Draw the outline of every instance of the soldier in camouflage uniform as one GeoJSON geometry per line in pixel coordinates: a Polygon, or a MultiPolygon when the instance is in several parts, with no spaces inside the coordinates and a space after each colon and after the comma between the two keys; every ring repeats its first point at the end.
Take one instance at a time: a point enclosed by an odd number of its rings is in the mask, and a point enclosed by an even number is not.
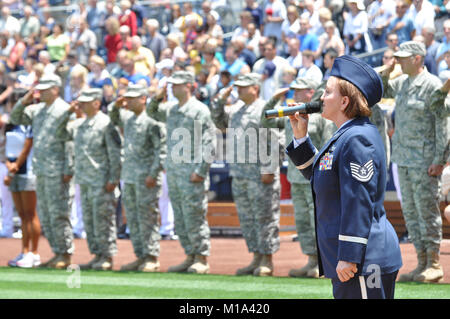
{"type": "Polygon", "coordinates": [[[209,168],[215,154],[216,140],[216,129],[211,119],[211,115],[207,106],[196,99],[192,94],[194,82],[194,75],[186,71],[177,71],[168,79],[168,83],[172,83],[173,96],[179,101],[161,103],[167,96],[166,88],[160,89],[147,107],[147,114],[159,121],[165,122],[168,136],[167,143],[168,154],[165,165],[170,200],[173,207],[176,232],[187,257],[181,264],[169,267],[168,272],[176,272],[209,273],[209,265],[206,257],[210,255],[210,229],[206,218],[208,200],[207,195],[209,188],[209,168]]]}
{"type": "Polygon", "coordinates": [[[400,45],[400,50],[394,54],[402,67],[403,75],[393,80],[389,80],[389,75],[394,67],[393,62],[382,74],[385,97],[396,97],[396,129],[393,138],[393,149],[392,160],[397,163],[402,196],[402,209],[410,239],[416,250],[418,261],[417,268],[411,272],[400,276],[398,281],[416,281],[427,282],[438,281],[443,278],[443,270],[439,262],[440,243],[442,239],[442,221],[439,206],[439,179],[446,161],[444,154],[446,140],[446,118],[442,116],[432,108],[433,102],[443,105],[446,94],[439,92],[442,85],[440,79],[430,73],[422,66],[426,52],[425,46],[421,43],[413,41],[408,41],[400,45]],[[437,100],[431,98],[436,95],[441,95],[441,101],[437,100]]]}
{"type": "Polygon", "coordinates": [[[149,117],[145,111],[148,88],[137,84],[128,87],[124,95],[118,99],[109,106],[109,114],[112,122],[124,129],[124,160],[122,168],[121,177],[124,183],[123,196],[123,201],[127,216],[127,222],[130,232],[130,237],[137,260],[121,267],[122,271],[137,270],[147,272],[155,272],[159,270],[160,266],[158,259],[160,252],[160,245],[159,222],[160,215],[158,200],[161,195],[162,176],[163,162],[166,156],[166,134],[164,125],[149,117]],[[127,109],[122,108],[125,104],[127,109]]]}
{"type": "Polygon", "coordinates": [[[239,77],[234,84],[238,89],[239,99],[237,103],[231,106],[230,113],[225,113],[224,105],[233,87],[228,88],[222,95],[212,102],[212,117],[218,128],[223,129],[227,128],[227,161],[230,166],[230,174],[232,178],[232,190],[238,213],[241,229],[250,253],[254,253],[250,265],[237,270],[236,275],[272,276],[273,272],[272,256],[279,248],[280,191],[281,189],[279,177],[279,130],[263,128],[261,124],[261,119],[265,102],[259,98],[259,90],[261,83],[260,74],[250,73],[239,77]],[[270,157],[269,161],[265,163],[261,157],[262,153],[269,151],[270,157]],[[255,139],[251,141],[252,131],[255,139]],[[245,146],[242,151],[238,149],[245,146]]]}
{"type": "Polygon", "coordinates": [[[74,142],[75,182],[80,186],[81,202],[83,213],[83,219],[89,251],[96,256],[86,264],[80,265],[80,269],[111,270],[113,265],[112,258],[117,252],[116,239],[115,206],[114,190],[119,183],[120,175],[120,155],[121,141],[120,134],[107,115],[100,111],[103,90],[94,88],[83,91],[77,100],[72,103],[76,108],[80,107],[82,111],[86,114],[86,118],[80,118],[68,124],[68,130],[74,142]]]}
{"type": "MultiPolygon", "coordinates": [[[[296,228],[302,251],[308,256],[308,262],[304,267],[290,270],[289,276],[294,277],[305,277],[318,278],[319,274],[315,233],[314,210],[314,204],[311,191],[311,186],[309,180],[305,179],[289,158],[288,163],[288,172],[287,176],[288,180],[291,184],[291,193],[294,209],[296,228]]],[[[309,114],[308,134],[314,143],[319,149],[330,139],[336,128],[334,123],[325,119],[319,113],[309,114]]],[[[294,90],[294,101],[297,103],[306,103],[312,101],[314,97],[318,101],[324,90],[322,86],[313,79],[303,78],[299,78],[289,86],[294,90]]],[[[293,139],[293,133],[288,117],[272,119],[267,119],[263,117],[262,122],[265,127],[277,127],[285,130],[286,136],[286,140],[289,141],[293,139]]],[[[285,88],[277,91],[264,107],[264,111],[272,109],[283,99],[289,88],[285,88]]]]}
{"type": "Polygon", "coordinates": [[[40,103],[32,105],[33,89],[16,103],[11,113],[11,122],[16,125],[31,125],[34,136],[33,146],[34,150],[33,157],[33,169],[36,175],[36,190],[38,202],[38,212],[45,235],[55,256],[48,261],[43,263],[40,267],[52,267],[60,269],[65,268],[71,263],[71,256],[74,250],[72,227],[70,221],[69,194],[70,179],[73,174],[73,167],[69,165],[69,151],[73,153],[73,143],[67,141],[69,136],[66,127],[70,114],[70,105],[59,97],[59,92],[61,85],[61,80],[57,75],[43,75],[35,89],[40,91],[40,103]]]}

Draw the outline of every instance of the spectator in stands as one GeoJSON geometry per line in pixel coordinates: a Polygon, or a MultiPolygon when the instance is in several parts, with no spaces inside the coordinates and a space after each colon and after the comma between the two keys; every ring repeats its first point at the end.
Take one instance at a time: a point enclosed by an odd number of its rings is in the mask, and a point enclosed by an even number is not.
{"type": "Polygon", "coordinates": [[[76,100],[80,95],[82,91],[89,88],[87,80],[88,70],[84,66],[80,64],[76,64],[72,69],[70,73],[69,84],[69,91],[65,95],[65,101],[69,103],[76,100]]]}
{"type": "Polygon", "coordinates": [[[63,26],[60,24],[55,24],[52,34],[45,39],[45,43],[48,51],[50,55],[51,62],[60,62],[65,60],[66,56],[70,50],[70,40],[68,36],[64,32],[63,26]]]}
{"type": "MultiPolygon", "coordinates": [[[[277,67],[276,66],[272,61],[266,61],[264,65],[264,68],[261,77],[261,85],[259,97],[265,101],[269,100],[272,96],[275,90],[278,85],[275,80],[274,75],[277,67]]],[[[280,82],[279,86],[283,85],[280,82]]]]}
{"type": "Polygon", "coordinates": [[[18,33],[13,34],[14,44],[9,53],[9,55],[6,59],[5,65],[7,70],[7,72],[14,72],[19,71],[23,69],[24,59],[24,55],[26,50],[26,46],[23,40],[20,35],[20,33],[16,32],[18,33]]]}
{"type": "Polygon", "coordinates": [[[251,51],[255,54],[255,58],[260,56],[258,45],[259,41],[261,37],[261,34],[255,23],[249,23],[247,28],[248,34],[248,36],[246,44],[246,48],[251,51]]]}
{"type": "Polygon", "coordinates": [[[77,52],[78,59],[80,64],[87,66],[89,62],[89,58],[96,53],[97,47],[97,40],[96,36],[93,31],[90,30],[85,19],[80,17],[78,20],[79,22],[79,28],[75,32],[75,41],[73,44],[77,52]]]}
{"type": "Polygon", "coordinates": [[[286,20],[287,16],[286,6],[282,0],[268,0],[265,7],[264,26],[264,36],[269,37],[271,36],[277,39],[277,46],[281,41],[281,26],[284,20],[286,20]]]}
{"type": "Polygon", "coordinates": [[[233,40],[239,36],[243,36],[247,38],[249,38],[248,32],[247,27],[248,29],[248,24],[252,22],[252,16],[250,12],[248,11],[243,11],[239,14],[240,20],[240,25],[235,29],[234,30],[231,37],[231,40],[233,40]]]}
{"type": "Polygon", "coordinates": [[[153,77],[155,70],[155,59],[153,54],[151,50],[143,46],[142,45],[141,38],[138,36],[132,36],[132,48],[128,53],[128,57],[134,61],[135,65],[135,69],[137,73],[140,73],[146,76],[153,77]]]}
{"type": "Polygon", "coordinates": [[[387,29],[387,32],[395,32],[398,36],[398,40],[399,44],[400,44],[406,41],[410,41],[414,37],[415,33],[414,22],[406,13],[409,7],[408,1],[404,0],[396,0],[396,15],[391,21],[387,29]]]}
{"type": "Polygon", "coordinates": [[[87,76],[87,81],[90,88],[102,88],[107,80],[111,80],[111,74],[107,71],[105,61],[99,55],[95,55],[90,58],[89,69],[90,71],[87,76]]]}
{"type": "Polygon", "coordinates": [[[316,5],[315,0],[304,0],[304,9],[300,16],[302,18],[306,18],[308,19],[310,28],[309,31],[315,34],[318,34],[318,30],[321,26],[321,23],[319,17],[319,13],[317,9],[316,11],[316,5]]]}
{"type": "Polygon", "coordinates": [[[191,48],[199,34],[197,31],[198,25],[198,20],[197,16],[193,14],[190,14],[185,16],[185,35],[184,40],[183,47],[186,52],[190,53],[191,48]]]}
{"type": "Polygon", "coordinates": [[[399,42],[397,33],[393,32],[389,32],[386,39],[386,43],[387,47],[395,52],[396,51],[399,49],[398,44],[399,46],[399,42]]]}
{"type": "Polygon", "coordinates": [[[141,35],[145,33],[144,29],[147,21],[147,17],[146,10],[143,5],[135,0],[130,0],[131,6],[131,10],[135,13],[137,24],[137,31],[138,35],[141,35]]]}
{"type": "Polygon", "coordinates": [[[201,65],[202,70],[206,70],[207,74],[206,81],[209,84],[213,82],[213,79],[216,83],[218,80],[218,75],[220,71],[221,67],[220,63],[216,57],[215,59],[215,51],[210,49],[204,49],[202,52],[203,59],[202,60],[202,67],[201,65]]]}
{"type": "Polygon", "coordinates": [[[325,70],[322,81],[327,81],[330,76],[330,73],[333,66],[335,60],[340,54],[333,48],[328,48],[325,52],[323,59],[323,66],[325,70]]]}
{"type": "Polygon", "coordinates": [[[37,36],[39,32],[40,28],[40,23],[38,18],[34,15],[34,11],[32,7],[28,5],[23,8],[24,17],[20,19],[20,33],[23,39],[24,39],[27,43],[29,38],[33,38],[37,36]]]}
{"type": "Polygon", "coordinates": [[[214,37],[217,41],[220,48],[223,44],[223,35],[224,33],[222,28],[220,24],[217,23],[219,19],[219,15],[214,11],[212,11],[206,15],[205,31],[210,37],[214,37]]]}
{"type": "Polygon", "coordinates": [[[25,89],[29,89],[36,84],[41,76],[43,75],[44,69],[43,65],[40,63],[36,63],[35,59],[27,58],[24,63],[24,73],[17,76],[16,87],[25,89]]]}
{"type": "Polygon", "coordinates": [[[150,86],[151,81],[149,76],[141,73],[136,70],[135,67],[135,62],[131,59],[128,57],[126,57],[123,62],[122,66],[125,73],[126,74],[124,78],[128,80],[130,82],[134,84],[138,84],[142,81],[145,81],[147,87],[150,86]]]}
{"type": "Polygon", "coordinates": [[[296,7],[292,5],[287,7],[287,19],[283,21],[281,28],[281,37],[283,45],[283,50],[280,52],[284,55],[288,55],[288,43],[291,38],[295,38],[300,29],[299,18],[299,14],[296,7]]]}
{"type": "Polygon", "coordinates": [[[315,55],[313,51],[306,50],[302,52],[302,66],[299,71],[298,73],[298,77],[303,77],[312,79],[317,82],[321,84],[323,76],[322,72],[318,66],[314,64],[314,57],[315,55]]]}
{"type": "MultiPolygon", "coordinates": [[[[325,25],[328,21],[332,21],[332,12],[326,7],[322,7],[318,10],[319,22],[320,20],[320,25],[319,27],[315,29],[314,33],[319,37],[324,33],[326,32],[325,29],[325,25]]],[[[336,27],[336,32],[335,30],[336,35],[340,36],[339,31],[336,27]]]]}
{"type": "Polygon", "coordinates": [[[433,27],[424,27],[422,30],[422,35],[424,38],[427,51],[427,54],[430,54],[436,62],[436,58],[438,47],[439,49],[440,42],[436,41],[435,38],[436,29],[433,27]]]}
{"type": "Polygon", "coordinates": [[[445,20],[443,27],[444,35],[442,39],[442,41],[437,50],[436,57],[436,61],[438,65],[438,68],[445,68],[444,54],[446,52],[450,49],[450,19],[445,20]]]}
{"type": "Polygon", "coordinates": [[[362,0],[348,0],[347,3],[349,7],[350,11],[345,20],[343,32],[344,39],[346,46],[346,54],[357,54],[371,51],[372,49],[371,43],[368,34],[368,18],[367,13],[365,10],[365,6],[362,0]]]}
{"type": "Polygon", "coordinates": [[[389,25],[391,20],[395,15],[395,4],[394,0],[375,0],[369,5],[367,10],[368,14],[369,22],[369,34],[372,45],[374,50],[384,47],[387,35],[387,28],[389,25]]]}
{"type": "Polygon", "coordinates": [[[121,0],[120,2],[121,14],[119,17],[119,21],[121,26],[125,25],[129,27],[131,36],[133,36],[137,35],[137,20],[136,15],[131,9],[131,2],[128,0],[121,0]]]}
{"type": "Polygon", "coordinates": [[[105,26],[107,33],[104,39],[104,46],[106,50],[107,54],[107,64],[115,63],[117,55],[122,46],[122,39],[119,32],[120,25],[118,19],[114,17],[109,17],[105,22],[105,26]]]}
{"type": "Polygon", "coordinates": [[[312,51],[316,51],[317,50],[319,45],[319,41],[317,35],[309,31],[310,27],[309,20],[305,17],[299,19],[300,27],[297,37],[299,39],[300,43],[300,51],[308,50],[312,51]]]}
{"type": "MultiPolygon", "coordinates": [[[[328,50],[332,48],[337,52],[339,57],[345,53],[345,45],[340,36],[338,32],[336,35],[336,26],[334,22],[330,20],[330,21],[326,22],[324,26],[326,32],[319,36],[319,44],[318,48],[315,52],[315,59],[320,61],[323,59],[324,55],[328,50]]],[[[318,64],[321,65],[321,63],[318,64]]]]}
{"type": "Polygon", "coordinates": [[[415,30],[416,35],[420,35],[424,27],[435,27],[434,19],[435,21],[435,13],[433,5],[427,0],[412,0],[413,5],[409,9],[408,14],[414,22],[415,30]]]}
{"type": "Polygon", "coordinates": [[[180,40],[177,34],[173,33],[170,33],[166,38],[168,47],[172,50],[172,58],[174,62],[179,61],[184,61],[188,58],[186,53],[180,45],[180,40]]]}
{"type": "MultiPolygon", "coordinates": [[[[439,74],[435,58],[433,57],[429,51],[427,51],[427,52],[424,59],[424,64],[427,69],[428,72],[437,76],[439,74]]],[[[421,42],[425,44],[425,40],[424,36],[420,35],[416,35],[413,39],[413,41],[421,42]]]]}
{"type": "Polygon", "coordinates": [[[301,68],[302,64],[302,54],[300,51],[300,44],[299,39],[297,37],[289,39],[288,43],[288,54],[287,61],[289,62],[290,66],[294,67],[297,71],[301,68]]]}
{"type": "Polygon", "coordinates": [[[102,8],[97,5],[98,0],[88,0],[88,5],[86,17],[86,20],[89,26],[90,30],[94,32],[97,38],[97,45],[101,45],[105,35],[105,27],[106,17],[107,13],[104,7],[102,8]]]}
{"type": "Polygon", "coordinates": [[[230,42],[230,45],[235,46],[233,47],[237,49],[239,56],[239,58],[243,60],[250,68],[252,68],[256,60],[256,56],[254,55],[253,51],[247,49],[246,46],[246,38],[242,36],[239,36],[230,42]]]}
{"type": "Polygon", "coordinates": [[[269,60],[275,64],[276,68],[275,72],[273,76],[274,80],[274,88],[275,90],[281,87],[283,71],[284,67],[290,66],[289,62],[284,58],[278,55],[274,40],[269,40],[264,46],[264,58],[259,60],[254,64],[253,68],[253,72],[263,74],[265,65],[269,60]]]}
{"type": "Polygon", "coordinates": [[[239,53],[237,49],[232,46],[228,46],[225,53],[225,64],[221,66],[221,71],[225,70],[229,71],[233,78],[233,79],[237,77],[241,72],[243,68],[249,68],[243,60],[239,59],[239,53]]]}
{"type": "Polygon", "coordinates": [[[161,51],[167,47],[167,42],[164,36],[159,32],[160,26],[158,20],[154,19],[150,19],[146,21],[145,27],[146,33],[142,37],[142,42],[144,46],[151,50],[153,54],[156,61],[160,61],[161,51]]]}
{"type": "Polygon", "coordinates": [[[131,32],[129,26],[125,25],[123,25],[119,27],[119,34],[121,38],[121,42],[120,49],[131,50],[132,46],[132,41],[131,32]]]}
{"type": "Polygon", "coordinates": [[[9,7],[5,6],[4,5],[1,9],[0,14],[0,30],[5,30],[9,32],[9,34],[13,34],[21,32],[20,31],[21,26],[19,20],[12,16],[9,7]]]}
{"type": "Polygon", "coordinates": [[[114,17],[118,19],[121,13],[121,12],[120,8],[116,5],[115,0],[106,0],[105,3],[105,11],[106,9],[105,22],[108,18],[113,17],[114,17]]]}
{"type": "Polygon", "coordinates": [[[246,7],[243,9],[250,12],[251,14],[256,27],[259,30],[261,30],[263,26],[263,19],[264,15],[263,10],[260,6],[257,1],[253,0],[245,0],[246,7]]]}
{"type": "Polygon", "coordinates": [[[50,56],[49,52],[44,50],[39,52],[38,61],[44,65],[44,74],[48,75],[49,74],[54,74],[56,70],[56,66],[55,65],[51,63],[50,56]]]}

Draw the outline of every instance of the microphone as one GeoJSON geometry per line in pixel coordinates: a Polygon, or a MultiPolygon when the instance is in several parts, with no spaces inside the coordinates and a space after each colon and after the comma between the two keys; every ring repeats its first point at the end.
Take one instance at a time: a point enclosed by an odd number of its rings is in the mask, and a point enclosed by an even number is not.
{"type": "Polygon", "coordinates": [[[322,107],[323,105],[322,101],[316,101],[314,102],[302,103],[298,105],[294,106],[281,108],[270,110],[265,111],[265,118],[275,118],[293,115],[297,112],[304,114],[319,113],[322,111],[322,107]]]}

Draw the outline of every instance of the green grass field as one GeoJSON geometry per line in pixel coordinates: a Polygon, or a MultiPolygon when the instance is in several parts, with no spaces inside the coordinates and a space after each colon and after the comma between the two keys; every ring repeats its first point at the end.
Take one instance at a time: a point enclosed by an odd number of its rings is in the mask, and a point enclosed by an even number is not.
{"type": "MultiPolygon", "coordinates": [[[[312,279],[296,279],[281,277],[258,278],[250,276],[239,277],[235,276],[156,273],[149,274],[133,272],[128,273],[114,272],[80,271],[69,272],[62,270],[38,269],[23,269],[0,267],[0,299],[54,299],[113,299],[118,298],[122,299],[131,298],[135,299],[144,298],[197,299],[332,299],[331,282],[327,279],[316,280],[312,279]]],[[[415,298],[420,299],[450,299],[450,284],[442,284],[397,283],[396,288],[396,299],[403,299],[415,298]]]]}

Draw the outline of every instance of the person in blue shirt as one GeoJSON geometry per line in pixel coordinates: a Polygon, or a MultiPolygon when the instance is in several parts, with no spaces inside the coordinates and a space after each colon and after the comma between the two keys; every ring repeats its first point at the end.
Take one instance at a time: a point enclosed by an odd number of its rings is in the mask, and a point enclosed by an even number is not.
{"type": "Polygon", "coordinates": [[[300,18],[299,22],[300,24],[300,28],[299,32],[297,36],[300,42],[300,51],[310,50],[311,51],[315,52],[318,48],[320,43],[318,37],[313,33],[309,31],[310,26],[308,18],[300,18]]]}
{"type": "Polygon", "coordinates": [[[399,43],[400,44],[404,42],[409,41],[414,37],[415,33],[414,21],[406,14],[410,5],[404,0],[398,0],[396,3],[396,15],[391,21],[387,28],[387,32],[394,32],[398,35],[399,43]]]}
{"type": "Polygon", "coordinates": [[[336,299],[352,298],[363,299],[394,298],[395,281],[402,262],[398,239],[394,229],[387,219],[384,207],[384,199],[387,173],[385,151],[381,137],[376,127],[369,120],[371,109],[382,97],[383,87],[380,76],[366,63],[352,56],[345,55],[335,59],[324,93],[321,98],[323,105],[322,117],[334,121],[338,129],[332,137],[318,152],[307,135],[308,129],[308,115],[297,113],[289,117],[295,138],[285,151],[303,175],[311,182],[315,207],[316,234],[318,250],[319,273],[332,280],[333,294],[336,299]]]}

